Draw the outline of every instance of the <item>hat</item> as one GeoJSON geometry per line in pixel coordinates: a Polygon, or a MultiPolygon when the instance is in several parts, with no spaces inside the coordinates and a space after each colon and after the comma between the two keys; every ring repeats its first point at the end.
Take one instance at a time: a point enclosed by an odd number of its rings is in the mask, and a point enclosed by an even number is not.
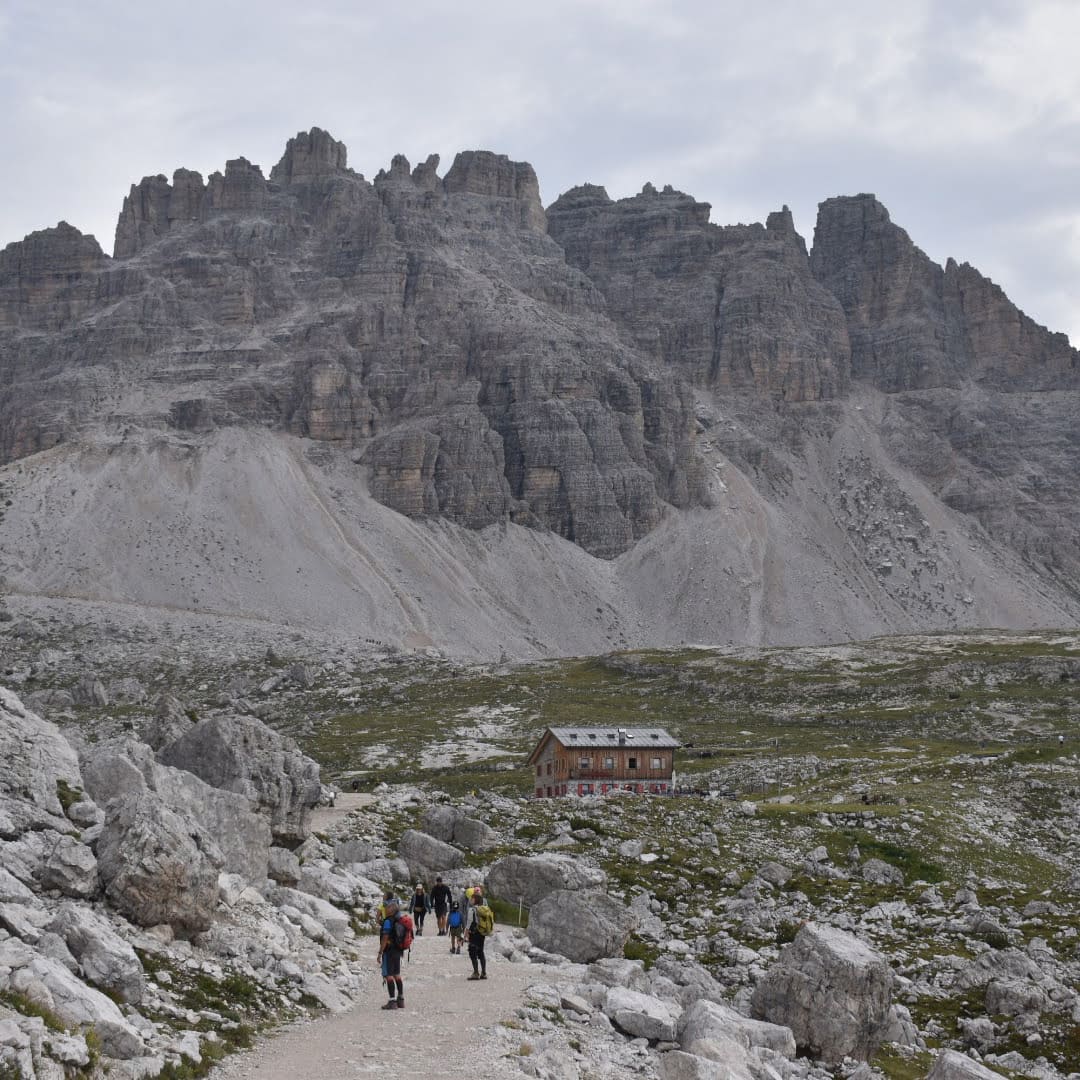
{"type": "Polygon", "coordinates": [[[420,882],[418,882],[415,887],[416,889],[420,890],[424,888],[423,884],[420,882]]]}

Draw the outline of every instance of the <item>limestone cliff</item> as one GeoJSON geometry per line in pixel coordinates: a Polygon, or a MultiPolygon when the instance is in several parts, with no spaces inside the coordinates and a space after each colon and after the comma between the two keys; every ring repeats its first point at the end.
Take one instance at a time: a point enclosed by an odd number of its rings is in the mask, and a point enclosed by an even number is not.
{"type": "Polygon", "coordinates": [[[36,233],[0,251],[0,464],[69,442],[161,440],[200,451],[224,428],[303,438],[336,453],[336,491],[358,489],[404,517],[477,529],[518,525],[557,536],[665,586],[665,616],[681,633],[804,640],[808,618],[822,633],[963,624],[966,618],[1053,621],[1080,595],[1080,512],[1073,494],[1080,471],[1080,358],[1064,337],[1037,326],[970,265],[934,265],[870,194],[822,202],[811,252],[784,207],[761,224],[716,226],[708,205],[667,187],[614,201],[597,185],[574,187],[545,210],[532,166],[486,151],[463,151],[441,177],[437,155],[415,166],[400,155],[370,180],[349,168],[345,146],[317,127],[292,139],[269,173],[241,157],[206,178],[186,168],[133,185],[119,214],[113,259],[69,224],[36,233]],[[977,594],[977,566],[1007,564],[1022,601],[977,594]],[[822,591],[857,598],[858,617],[819,618],[822,591]],[[722,535],[729,560],[721,566],[689,551],[722,535]],[[697,594],[731,599],[729,611],[695,609],[697,594]],[[748,581],[783,598],[744,604],[748,581]],[[657,555],[668,535],[678,536],[679,551],[657,555]]]}

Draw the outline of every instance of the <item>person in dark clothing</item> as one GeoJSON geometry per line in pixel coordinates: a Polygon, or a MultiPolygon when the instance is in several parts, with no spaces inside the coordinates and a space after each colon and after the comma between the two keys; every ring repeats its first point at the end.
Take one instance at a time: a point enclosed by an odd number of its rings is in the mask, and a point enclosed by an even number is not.
{"type": "Polygon", "coordinates": [[[430,894],[431,905],[437,920],[439,936],[445,936],[447,932],[447,917],[452,898],[451,890],[443,881],[441,876],[437,876],[435,885],[430,894]]]}
{"type": "Polygon", "coordinates": [[[403,983],[401,973],[402,950],[398,945],[394,927],[399,915],[399,905],[397,899],[391,898],[383,902],[385,914],[381,927],[378,961],[384,975],[390,1001],[381,1007],[386,1010],[405,1008],[403,983]]]}
{"type": "Polygon", "coordinates": [[[409,909],[413,917],[417,936],[422,936],[425,918],[427,913],[431,908],[431,903],[428,895],[425,890],[423,883],[418,882],[409,903],[409,909]]]}
{"type": "Polygon", "coordinates": [[[482,890],[477,886],[473,891],[470,900],[470,907],[467,914],[466,935],[469,957],[474,972],[467,978],[471,980],[486,979],[486,960],[484,952],[485,936],[480,932],[477,920],[477,910],[484,902],[482,890]]]}

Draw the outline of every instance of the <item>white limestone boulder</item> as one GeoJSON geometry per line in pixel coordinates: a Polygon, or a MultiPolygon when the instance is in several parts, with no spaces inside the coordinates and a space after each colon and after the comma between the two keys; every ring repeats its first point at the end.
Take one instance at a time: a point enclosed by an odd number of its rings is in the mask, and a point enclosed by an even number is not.
{"type": "Polygon", "coordinates": [[[830,927],[807,922],[754,989],[751,1006],[753,1016],[791,1029],[801,1052],[830,1064],[841,1062],[845,1056],[866,1061],[883,1041],[890,1019],[892,972],[882,955],[852,935],[830,927]]]}

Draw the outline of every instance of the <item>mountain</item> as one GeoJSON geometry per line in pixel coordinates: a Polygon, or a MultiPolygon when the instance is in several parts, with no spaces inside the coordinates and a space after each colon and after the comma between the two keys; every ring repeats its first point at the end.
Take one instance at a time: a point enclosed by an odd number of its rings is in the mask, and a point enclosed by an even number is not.
{"type": "Polygon", "coordinates": [[[1036,325],[971,266],[932,263],[870,194],[822,202],[810,252],[785,208],[754,225],[714,226],[708,205],[667,187],[617,201],[592,184],[569,190],[544,211],[533,168],[486,151],[461,152],[441,178],[437,156],[414,168],[401,156],[371,181],[349,169],[345,146],[315,128],[292,139],[268,176],[241,157],[208,178],[184,169],[133,185],[118,218],[114,258],[66,222],[0,252],[0,477],[7,508],[0,526],[0,557],[10,605],[32,605],[49,597],[148,613],[202,612],[240,621],[257,619],[475,655],[593,652],[625,644],[802,642],[969,625],[1062,626],[1080,613],[1078,355],[1065,338],[1036,325]]]}

